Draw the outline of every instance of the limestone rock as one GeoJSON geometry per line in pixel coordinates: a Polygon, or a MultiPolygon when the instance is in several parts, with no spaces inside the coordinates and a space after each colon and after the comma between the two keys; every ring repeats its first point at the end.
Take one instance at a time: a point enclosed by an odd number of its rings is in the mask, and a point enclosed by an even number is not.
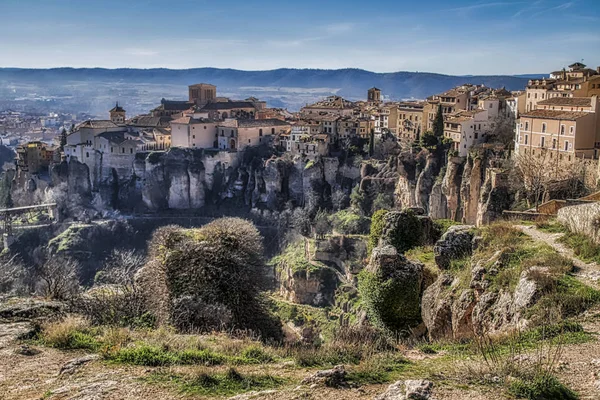
{"type": "Polygon", "coordinates": [[[63,375],[67,374],[70,375],[74,373],[79,367],[89,362],[99,359],[99,355],[87,355],[70,360],[62,366],[59,375],[63,375]]]}
{"type": "Polygon", "coordinates": [[[433,387],[433,383],[427,380],[407,380],[405,381],[398,381],[390,385],[385,392],[375,397],[374,400],[430,400],[433,387]]]}
{"type": "Polygon", "coordinates": [[[65,310],[65,305],[59,302],[28,299],[27,301],[23,301],[7,304],[0,306],[0,320],[16,322],[23,321],[28,321],[59,316],[63,314],[65,310]]]}
{"type": "Polygon", "coordinates": [[[320,370],[313,374],[303,379],[302,384],[307,385],[324,385],[330,387],[343,387],[347,386],[346,379],[346,373],[344,365],[338,365],[331,369],[327,370],[320,370]]]}
{"type": "Polygon", "coordinates": [[[452,260],[461,258],[466,256],[470,256],[472,252],[472,243],[474,235],[473,230],[474,227],[469,225],[456,225],[450,227],[446,233],[444,233],[440,240],[437,241],[434,248],[435,261],[439,268],[444,269],[448,269],[452,260]]]}
{"type": "Polygon", "coordinates": [[[436,281],[424,291],[422,296],[421,311],[422,319],[427,328],[429,337],[432,340],[449,337],[452,337],[452,307],[453,299],[450,287],[454,279],[451,275],[446,274],[442,274],[436,281]]]}

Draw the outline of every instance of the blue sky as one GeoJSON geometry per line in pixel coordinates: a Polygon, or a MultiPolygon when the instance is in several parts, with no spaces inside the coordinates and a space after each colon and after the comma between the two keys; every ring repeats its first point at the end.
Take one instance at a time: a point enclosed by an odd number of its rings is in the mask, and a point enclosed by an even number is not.
{"type": "Polygon", "coordinates": [[[303,68],[360,68],[380,72],[403,71],[422,71],[452,74],[517,74],[550,72],[580,59],[593,68],[600,65],[600,0],[473,1],[469,0],[382,1],[322,0],[284,1],[125,0],[0,0],[0,66],[41,68],[58,66],[89,67],[189,68],[209,66],[213,67],[258,70],[286,67],[303,68]]]}

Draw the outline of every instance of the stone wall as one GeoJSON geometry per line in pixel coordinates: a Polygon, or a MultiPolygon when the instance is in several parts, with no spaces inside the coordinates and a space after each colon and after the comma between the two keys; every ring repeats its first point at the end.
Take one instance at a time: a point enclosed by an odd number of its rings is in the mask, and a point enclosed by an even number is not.
{"type": "Polygon", "coordinates": [[[595,203],[585,204],[565,207],[558,210],[558,221],[567,227],[572,232],[583,234],[593,239],[595,242],[600,243],[600,234],[599,230],[600,226],[600,202],[595,203]]]}

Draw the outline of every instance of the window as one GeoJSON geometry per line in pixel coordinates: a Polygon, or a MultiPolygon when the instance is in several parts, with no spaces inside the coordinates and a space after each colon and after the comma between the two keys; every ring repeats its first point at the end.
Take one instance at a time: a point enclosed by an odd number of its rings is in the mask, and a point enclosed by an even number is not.
{"type": "Polygon", "coordinates": [[[490,109],[493,108],[493,103],[490,103],[489,106],[490,109]]]}
{"type": "Polygon", "coordinates": [[[263,130],[261,129],[259,129],[259,136],[262,136],[263,134],[263,130]]]}
{"type": "Polygon", "coordinates": [[[525,145],[529,144],[528,143],[528,135],[525,135],[524,142],[525,145]]]}
{"type": "Polygon", "coordinates": [[[564,150],[567,151],[568,151],[569,147],[569,142],[567,141],[565,141],[565,146],[564,150]]]}
{"type": "Polygon", "coordinates": [[[125,149],[124,146],[122,149],[122,153],[125,153],[125,149]]]}
{"type": "MultiPolygon", "coordinates": [[[[275,128],[271,128],[271,134],[274,135],[275,133],[275,128]]],[[[327,128],[329,129],[329,132],[331,132],[331,128],[327,128]]]]}
{"type": "Polygon", "coordinates": [[[86,152],[86,157],[89,158],[89,152],[86,152]]]}
{"type": "Polygon", "coordinates": [[[193,139],[195,139],[195,135],[193,135],[193,139]]]}
{"type": "Polygon", "coordinates": [[[527,122],[525,122],[525,129],[523,130],[528,131],[529,129],[529,123],[527,122]]]}
{"type": "Polygon", "coordinates": [[[547,127],[546,123],[542,123],[541,133],[542,131],[542,133],[546,133],[546,129],[547,127]]]}
{"type": "Polygon", "coordinates": [[[552,149],[556,149],[556,139],[553,139],[552,144],[552,149]]]}
{"type": "Polygon", "coordinates": [[[564,135],[565,133],[565,127],[566,126],[562,125],[560,127],[560,135],[564,135]]]}
{"type": "Polygon", "coordinates": [[[569,130],[570,134],[573,135],[574,133],[574,126],[571,126],[569,130]]]}
{"type": "Polygon", "coordinates": [[[111,147],[111,153],[113,153],[113,147],[111,147]]]}
{"type": "Polygon", "coordinates": [[[475,132],[474,135],[474,139],[478,139],[478,132],[475,132]]]}
{"type": "Polygon", "coordinates": [[[545,137],[541,137],[540,146],[540,147],[544,148],[545,146],[545,137]]]}
{"type": "Polygon", "coordinates": [[[133,148],[130,148],[130,154],[133,154],[133,148]]]}

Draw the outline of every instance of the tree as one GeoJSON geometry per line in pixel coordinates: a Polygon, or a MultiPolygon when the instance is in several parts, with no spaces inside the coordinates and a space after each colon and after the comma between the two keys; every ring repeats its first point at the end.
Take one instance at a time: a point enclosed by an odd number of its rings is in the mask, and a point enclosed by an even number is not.
{"type": "Polygon", "coordinates": [[[442,105],[440,104],[437,111],[433,124],[433,134],[438,138],[439,138],[443,137],[444,131],[444,118],[443,114],[442,105]]]}
{"type": "Polygon", "coordinates": [[[60,151],[64,151],[64,147],[66,146],[67,142],[67,132],[65,128],[63,128],[60,135],[60,151]]]}
{"type": "Polygon", "coordinates": [[[8,173],[5,171],[0,182],[0,207],[5,208],[13,208],[14,204],[12,197],[12,182],[10,177],[8,173]]]}
{"type": "Polygon", "coordinates": [[[39,290],[42,295],[51,299],[60,300],[71,300],[79,291],[79,263],[73,259],[56,255],[45,259],[42,265],[38,268],[37,275],[39,282],[39,290]]]}
{"type": "Polygon", "coordinates": [[[428,131],[426,132],[425,132],[421,139],[421,145],[426,148],[429,149],[436,149],[439,143],[439,139],[432,131],[428,131]]]}
{"type": "Polygon", "coordinates": [[[372,157],[374,153],[375,139],[374,129],[371,129],[369,139],[369,148],[368,152],[370,157],[372,157]]]}
{"type": "Polygon", "coordinates": [[[315,235],[317,239],[324,239],[325,235],[331,231],[331,224],[329,220],[329,216],[325,210],[319,209],[314,219],[314,229],[315,235]]]}

